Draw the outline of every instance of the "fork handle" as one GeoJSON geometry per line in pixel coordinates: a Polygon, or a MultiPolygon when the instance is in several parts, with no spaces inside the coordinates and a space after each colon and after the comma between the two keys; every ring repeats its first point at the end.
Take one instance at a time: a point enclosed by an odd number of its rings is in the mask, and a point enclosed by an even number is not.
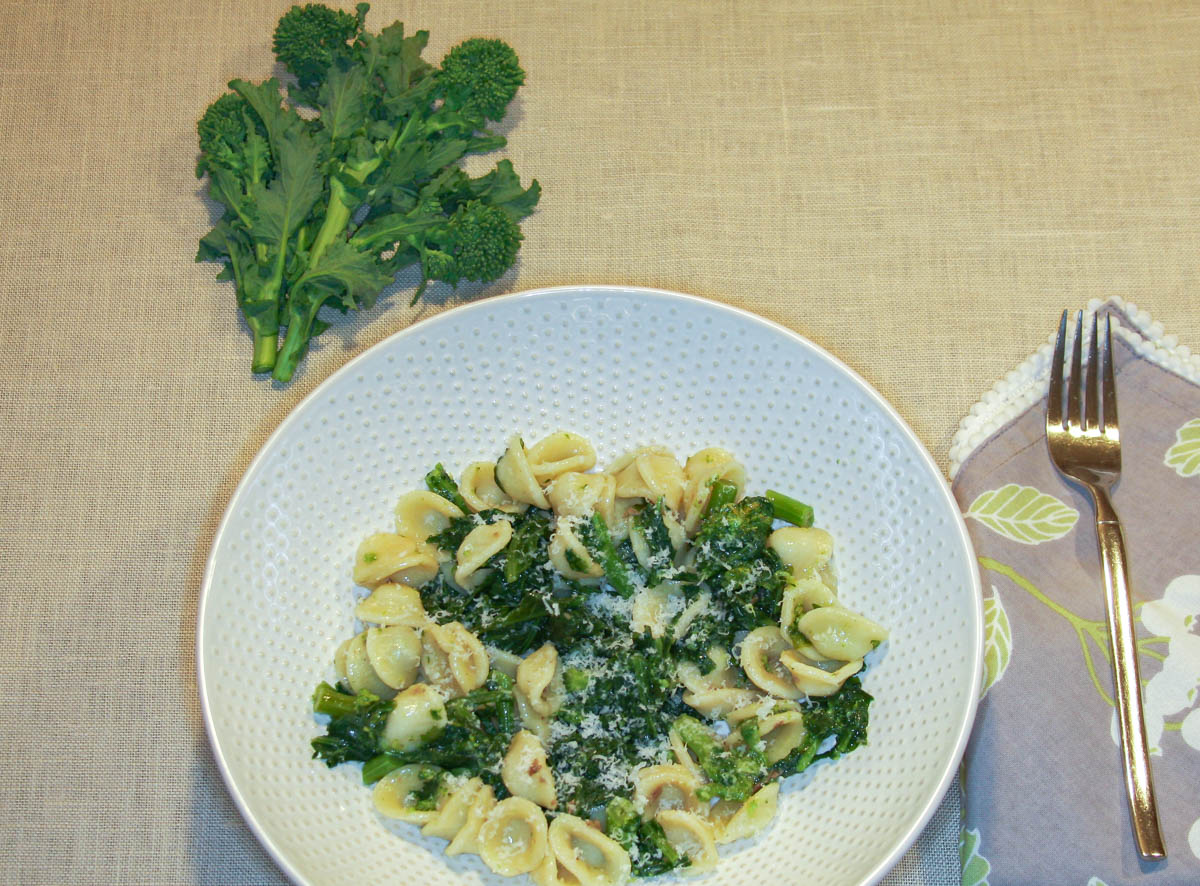
{"type": "Polygon", "coordinates": [[[1115,693],[1127,795],[1138,852],[1144,859],[1164,859],[1166,855],[1159,824],[1143,715],[1137,645],[1129,586],[1123,531],[1105,489],[1097,487],[1092,490],[1095,498],[1098,542],[1105,580],[1107,618],[1115,693]]]}

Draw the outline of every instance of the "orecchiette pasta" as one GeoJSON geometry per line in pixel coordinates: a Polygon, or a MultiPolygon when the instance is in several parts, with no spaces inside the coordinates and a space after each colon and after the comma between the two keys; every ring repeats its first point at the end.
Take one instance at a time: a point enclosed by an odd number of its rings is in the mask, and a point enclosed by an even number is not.
{"type": "Polygon", "coordinates": [[[548,809],[558,808],[553,773],[548,764],[545,749],[540,739],[527,730],[521,730],[515,734],[501,765],[501,776],[506,788],[515,796],[522,797],[548,809]]]}
{"type": "Polygon", "coordinates": [[[477,512],[489,509],[495,509],[512,514],[522,513],[530,506],[526,503],[516,501],[503,490],[496,481],[495,472],[496,464],[489,462],[475,462],[468,466],[460,480],[460,492],[468,506],[477,512]]]}
{"type": "Polygon", "coordinates": [[[846,662],[862,659],[887,638],[886,630],[874,622],[839,605],[830,605],[811,610],[799,618],[796,623],[799,632],[809,640],[818,653],[828,659],[846,662]]]}
{"type": "Polygon", "coordinates": [[[355,609],[355,615],[360,621],[378,625],[404,625],[416,628],[422,627],[428,620],[419,592],[411,586],[392,583],[378,585],[368,596],[358,603],[355,609]]]}
{"type": "Polygon", "coordinates": [[[397,534],[421,541],[427,540],[430,536],[444,531],[450,524],[451,519],[463,516],[463,512],[454,504],[441,496],[429,491],[420,490],[407,493],[400,498],[394,510],[397,534]]]}
{"type": "Polygon", "coordinates": [[[795,684],[803,694],[813,697],[825,697],[833,694],[843,685],[845,681],[859,672],[863,666],[863,660],[850,662],[833,672],[826,671],[803,660],[796,652],[790,650],[784,652],[781,657],[781,662],[789,671],[795,684]]]}
{"type": "Polygon", "coordinates": [[[667,507],[674,511],[679,511],[683,497],[685,480],[683,470],[673,456],[665,450],[643,449],[633,454],[632,458],[618,470],[610,468],[616,479],[616,495],[621,498],[639,499],[652,502],[663,499],[667,507]]]}
{"type": "Polygon", "coordinates": [[[715,804],[709,816],[714,822],[717,843],[721,844],[753,836],[769,825],[776,815],[780,782],[775,781],[765,785],[743,803],[724,801],[715,804]]]}
{"type": "Polygon", "coordinates": [[[685,485],[682,503],[684,511],[683,526],[689,535],[694,533],[708,504],[712,485],[716,480],[724,480],[734,484],[739,495],[745,487],[745,468],[726,450],[714,447],[704,449],[688,458],[684,467],[685,485]]]}
{"type": "Polygon", "coordinates": [[[457,563],[454,572],[454,579],[460,586],[469,587],[472,580],[492,557],[504,549],[512,538],[512,525],[504,520],[498,520],[492,523],[479,525],[470,531],[458,547],[455,558],[457,563]]]}
{"type": "Polygon", "coordinates": [[[530,465],[526,450],[520,437],[513,437],[504,453],[497,462],[495,468],[495,481],[506,494],[516,501],[525,503],[541,509],[549,509],[550,505],[530,465]]]}
{"type": "Polygon", "coordinates": [[[367,649],[367,636],[365,631],[343,644],[335,654],[335,669],[341,679],[346,682],[354,693],[369,692],[382,698],[391,698],[398,687],[391,686],[380,677],[372,665],[367,649]]]}
{"type": "Polygon", "coordinates": [[[444,854],[452,856],[466,852],[477,852],[479,832],[487,815],[496,804],[493,789],[476,777],[455,786],[448,792],[435,814],[431,816],[421,829],[422,835],[438,837],[449,841],[444,854]]]}
{"type": "Polygon", "coordinates": [[[747,471],[731,451],[703,448],[681,463],[669,449],[637,448],[598,471],[591,441],[562,430],[528,447],[514,435],[497,462],[471,462],[455,484],[440,464],[428,478],[429,489],[404,493],[394,506],[395,531],[369,535],[355,553],[353,580],[371,591],[353,607],[365,629],[340,644],[333,658],[339,686],[319,685],[313,710],[332,719],[327,734],[313,741],[315,754],[329,763],[360,760],[379,815],[420,826],[421,835],[447,840],[446,855],[474,852],[498,875],[529,874],[538,886],[620,886],[632,875],[702,874],[717,865],[717,846],[759,834],[777,813],[781,779],[827,754],[836,734],[840,754],[866,736],[868,696],[857,676],[888,634],[882,626],[840,603],[833,567],[833,537],[823,529],[772,523],[773,514],[810,522],[807,508],[784,508],[786,495],[744,496],[747,471]],[[709,503],[717,483],[724,503],[718,510],[709,503]]]}
{"type": "Polygon", "coordinates": [[[689,812],[699,812],[704,805],[696,794],[702,783],[700,777],[689,767],[676,763],[643,767],[635,775],[635,802],[641,809],[642,817],[646,820],[653,819],[660,811],[677,809],[689,812]]]}
{"type": "Polygon", "coordinates": [[[446,714],[443,696],[438,690],[424,683],[416,683],[395,696],[393,709],[387,718],[381,742],[387,749],[400,752],[411,750],[419,746],[427,738],[444,728],[446,723],[446,714]]]}
{"type": "Polygon", "coordinates": [[[533,881],[540,886],[617,886],[626,882],[631,872],[631,862],[628,852],[618,843],[584,820],[573,815],[564,814],[556,817],[548,827],[548,852],[543,862],[532,874],[533,881]]]}
{"type": "Polygon", "coordinates": [[[478,638],[457,621],[443,625],[431,624],[426,627],[422,634],[421,666],[428,682],[450,698],[459,697],[483,685],[490,669],[490,660],[486,650],[478,638]]]}
{"type": "Polygon", "coordinates": [[[708,821],[693,813],[681,810],[662,810],[654,818],[662,828],[668,841],[675,850],[688,857],[690,864],[684,871],[688,874],[701,874],[713,869],[718,859],[713,827],[708,821]]]}
{"type": "Polygon", "coordinates": [[[596,462],[596,454],[589,441],[582,436],[568,432],[558,432],[543,439],[528,450],[527,456],[531,471],[538,483],[544,485],[562,474],[569,472],[585,472],[592,469],[596,462]]]}
{"type": "Polygon", "coordinates": [[[510,876],[531,872],[541,864],[547,852],[547,822],[540,808],[529,800],[519,797],[510,797],[496,804],[488,814],[480,831],[478,851],[482,860],[494,873],[510,876]]]}
{"type": "Polygon", "coordinates": [[[563,687],[558,652],[552,643],[547,643],[521,661],[516,670],[516,688],[524,697],[531,710],[542,717],[549,718],[553,716],[561,705],[563,698],[563,687]]]}
{"type": "Polygon", "coordinates": [[[421,641],[415,630],[404,625],[394,625],[385,627],[371,628],[366,631],[366,653],[371,666],[381,681],[394,690],[404,689],[415,681],[421,659],[421,641]]]}
{"type": "Polygon", "coordinates": [[[376,809],[383,815],[390,818],[423,825],[435,816],[436,810],[416,808],[413,802],[413,795],[423,788],[428,780],[422,773],[423,766],[415,765],[406,765],[393,770],[376,784],[373,793],[373,801],[376,809]]]}
{"type": "Polygon", "coordinates": [[[437,559],[415,539],[393,533],[377,533],[364,540],[360,545],[355,558],[354,582],[368,588],[373,588],[386,581],[419,586],[430,580],[437,574],[439,567],[437,559]]]}

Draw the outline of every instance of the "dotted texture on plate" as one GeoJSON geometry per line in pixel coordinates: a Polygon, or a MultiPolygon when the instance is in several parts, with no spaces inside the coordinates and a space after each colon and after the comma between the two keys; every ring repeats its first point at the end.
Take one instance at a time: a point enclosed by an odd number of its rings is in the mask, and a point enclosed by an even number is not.
{"type": "Polygon", "coordinates": [[[371,532],[392,530],[392,506],[439,460],[456,477],[470,461],[497,458],[514,432],[531,444],[556,429],[576,431],[592,440],[602,466],[632,447],[655,444],[668,447],[682,460],[703,446],[725,446],[747,466],[749,494],[775,487],[815,506],[818,524],[833,532],[841,598],[891,630],[886,655],[864,680],[874,697],[869,745],[832,765],[822,764],[784,783],[777,821],[760,837],[723,847],[721,865],[708,881],[737,886],[769,882],[856,884],[876,879],[944,787],[973,704],[979,615],[974,566],[944,481],[913,436],[871,389],[823,351],[780,327],[731,308],[667,292],[575,287],[492,299],[442,314],[386,340],[339,371],[298,407],[260,453],[234,496],[210,558],[201,613],[199,659],[213,738],[235,795],[264,842],[294,879],[305,884],[521,883],[492,875],[475,856],[444,857],[442,840],[421,837],[414,826],[382,821],[354,765],[330,770],[310,758],[309,740],[321,731],[309,709],[313,685],[332,676],[332,651],[354,631],[352,561],[357,544],[371,532]]]}

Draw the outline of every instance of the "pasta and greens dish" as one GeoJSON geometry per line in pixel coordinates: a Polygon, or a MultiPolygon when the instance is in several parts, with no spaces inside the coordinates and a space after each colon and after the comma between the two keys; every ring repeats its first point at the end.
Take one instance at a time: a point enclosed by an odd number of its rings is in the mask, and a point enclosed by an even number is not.
{"type": "Polygon", "coordinates": [[[813,524],[812,509],[779,492],[745,496],[745,468],[725,449],[706,448],[680,463],[670,451],[650,446],[625,455],[599,472],[591,443],[577,434],[558,432],[529,447],[515,436],[497,461],[469,464],[456,483],[439,463],[426,477],[426,489],[403,494],[395,508],[395,531],[370,535],[357,549],[353,581],[370,591],[354,609],[364,628],[335,651],[336,686],[322,682],[314,693],[314,711],[330,719],[312,749],[329,766],[357,760],[381,815],[420,826],[421,833],[446,839],[446,854],[477,853],[491,870],[504,875],[529,874],[539,886],[609,885],[670,872],[703,873],[717,863],[717,845],[755,834],[773,820],[781,778],[855,749],[866,740],[870,697],[857,677],[867,656],[887,638],[884,628],[839,603],[832,566],[833,539],[813,524]]]}

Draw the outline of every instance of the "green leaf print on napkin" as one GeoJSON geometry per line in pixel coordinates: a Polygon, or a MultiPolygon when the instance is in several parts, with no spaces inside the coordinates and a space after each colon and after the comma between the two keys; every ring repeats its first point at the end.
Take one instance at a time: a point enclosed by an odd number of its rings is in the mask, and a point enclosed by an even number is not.
{"type": "Polygon", "coordinates": [[[1200,474],[1200,419],[1194,419],[1181,426],[1177,431],[1177,440],[1168,450],[1164,459],[1164,463],[1175,470],[1181,477],[1190,477],[1200,474]]]}
{"type": "Polygon", "coordinates": [[[974,829],[968,830],[964,829],[961,833],[959,850],[962,875],[962,886],[988,886],[987,876],[990,872],[990,864],[986,858],[979,854],[980,835],[978,830],[974,829]]]}
{"type": "Polygon", "coordinates": [[[1008,484],[1000,488],[981,493],[968,508],[965,516],[975,519],[1006,538],[1020,543],[1034,545],[1061,538],[1071,531],[1078,519],[1079,512],[1055,498],[1032,487],[1008,484]]]}
{"type": "Polygon", "coordinates": [[[984,676],[980,700],[984,697],[992,686],[1003,676],[1011,657],[1012,641],[1010,622],[998,592],[993,585],[993,595],[984,601],[985,641],[984,676]]]}

